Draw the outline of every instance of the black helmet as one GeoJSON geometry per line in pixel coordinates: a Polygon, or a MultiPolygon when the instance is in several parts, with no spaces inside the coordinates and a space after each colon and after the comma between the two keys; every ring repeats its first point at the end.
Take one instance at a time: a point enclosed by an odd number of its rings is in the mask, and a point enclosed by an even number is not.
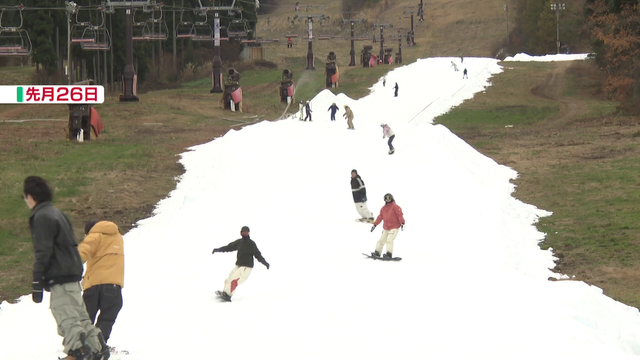
{"type": "Polygon", "coordinates": [[[394,201],[394,198],[392,194],[388,193],[384,195],[384,199],[385,203],[389,203],[394,201]]]}

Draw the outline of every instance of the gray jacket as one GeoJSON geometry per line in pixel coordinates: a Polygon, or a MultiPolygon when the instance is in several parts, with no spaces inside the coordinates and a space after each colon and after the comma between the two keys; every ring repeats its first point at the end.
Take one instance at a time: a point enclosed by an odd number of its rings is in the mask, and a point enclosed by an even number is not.
{"type": "Polygon", "coordinates": [[[62,284],[81,280],[83,271],[82,262],[78,250],[72,226],[68,218],[59,210],[53,207],[51,202],[40,202],[33,208],[29,220],[35,258],[33,270],[34,281],[42,281],[46,289],[53,284],[62,284]]]}

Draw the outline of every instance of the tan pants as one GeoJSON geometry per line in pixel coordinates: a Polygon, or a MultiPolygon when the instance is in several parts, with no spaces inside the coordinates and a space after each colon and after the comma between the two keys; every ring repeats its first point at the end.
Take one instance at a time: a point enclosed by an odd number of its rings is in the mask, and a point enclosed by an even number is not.
{"type": "Polygon", "coordinates": [[[86,341],[92,352],[97,352],[101,350],[101,345],[97,337],[101,330],[95,327],[90,320],[82,296],[80,282],[74,282],[59,285],[52,285],[51,290],[50,309],[57,324],[58,334],[63,337],[64,352],[68,354],[69,351],[78,349],[83,346],[80,339],[80,334],[84,332],[86,335],[86,341]]]}
{"type": "Polygon", "coordinates": [[[354,129],[354,128],[353,124],[352,119],[348,118],[347,117],[348,129],[354,129]]]}
{"type": "Polygon", "coordinates": [[[386,252],[393,253],[393,247],[394,241],[397,236],[399,229],[394,229],[390,230],[383,230],[382,235],[376,245],[376,251],[382,255],[382,249],[386,244],[386,252]]]}
{"type": "Polygon", "coordinates": [[[355,203],[356,208],[361,218],[365,218],[368,219],[373,218],[373,214],[372,213],[368,208],[366,202],[361,202],[359,203],[355,203]]]}
{"type": "Polygon", "coordinates": [[[241,284],[247,280],[253,268],[247,267],[240,267],[236,266],[230,273],[228,277],[225,281],[224,292],[232,296],[236,290],[237,286],[241,284]]]}

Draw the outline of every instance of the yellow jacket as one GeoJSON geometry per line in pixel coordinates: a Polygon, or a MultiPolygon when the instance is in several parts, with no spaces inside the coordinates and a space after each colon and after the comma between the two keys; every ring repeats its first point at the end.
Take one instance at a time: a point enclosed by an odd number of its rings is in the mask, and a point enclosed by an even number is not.
{"type": "Polygon", "coordinates": [[[77,247],[83,262],[87,263],[86,270],[83,281],[83,288],[86,290],[96,285],[105,284],[116,284],[124,287],[124,258],[123,239],[116,224],[108,221],[100,221],[94,225],[85,238],[77,247]]]}

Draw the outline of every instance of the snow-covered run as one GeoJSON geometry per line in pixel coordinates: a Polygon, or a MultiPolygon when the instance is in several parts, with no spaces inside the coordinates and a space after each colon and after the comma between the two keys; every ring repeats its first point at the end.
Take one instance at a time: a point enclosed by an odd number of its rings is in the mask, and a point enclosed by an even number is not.
{"type": "MultiPolygon", "coordinates": [[[[637,359],[640,354],[640,312],[605,296],[600,289],[578,281],[548,279],[562,277],[552,272],[554,255],[538,246],[544,236],[533,224],[551,213],[513,198],[515,171],[483,155],[441,125],[433,125],[432,119],[489,87],[491,76],[503,70],[495,59],[476,58],[429,58],[395,69],[371,87],[371,94],[359,101],[324,90],[312,100],[313,122],[300,122],[295,117],[275,122],[263,121],[183,152],[180,161],[186,169],[175,190],[158,204],[153,216],[144,220],[125,236],[126,268],[123,309],[113,329],[110,345],[130,352],[112,358],[129,360],[216,359],[276,360],[381,359],[498,360],[637,359]],[[392,193],[405,213],[406,227],[396,239],[394,255],[404,258],[399,262],[382,262],[365,258],[361,253],[373,251],[383,226],[370,233],[371,225],[358,222],[349,184],[351,169],[357,169],[366,183],[369,208],[377,215],[386,192],[392,193]],[[251,235],[272,267],[268,270],[258,262],[246,283],[240,285],[231,303],[220,303],[215,296],[235,263],[235,253],[211,254],[212,249],[236,240],[243,225],[251,227],[251,235]],[[396,133],[395,154],[390,156],[379,123],[388,122],[396,133]],[[355,130],[349,130],[342,116],[345,103],[353,108],[355,130]],[[327,109],[333,101],[342,108],[332,123],[327,109]],[[394,99],[392,86],[399,84],[399,96],[394,99]],[[469,70],[469,79],[461,79],[464,67],[469,70]],[[450,61],[458,62],[459,72],[454,72],[450,61]]],[[[61,355],[62,345],[48,307],[48,294],[42,304],[34,304],[27,294],[16,304],[2,303],[0,313],[0,360],[52,360],[61,355]]]]}
{"type": "Polygon", "coordinates": [[[584,60],[589,59],[589,54],[550,54],[542,56],[532,56],[525,53],[519,53],[512,57],[506,57],[504,60],[505,62],[510,61],[529,62],[533,61],[540,62],[567,61],[584,60]]]}

